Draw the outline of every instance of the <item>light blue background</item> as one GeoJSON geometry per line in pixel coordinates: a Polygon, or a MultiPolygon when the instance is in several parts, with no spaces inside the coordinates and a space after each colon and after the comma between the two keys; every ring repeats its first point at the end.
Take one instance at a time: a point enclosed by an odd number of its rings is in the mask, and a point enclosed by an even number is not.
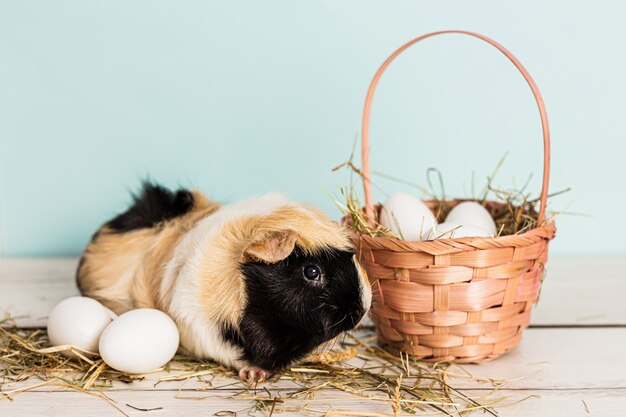
{"type": "MultiPolygon", "coordinates": [[[[360,115],[367,86],[378,65],[401,43],[426,32],[449,28],[479,31],[503,43],[526,65],[541,89],[549,111],[553,137],[552,192],[570,186],[574,191],[552,200],[551,208],[589,214],[589,218],[563,214],[556,219],[559,232],[551,253],[609,255],[626,254],[625,234],[626,32],[624,3],[616,1],[333,1],[12,1],[0,0],[0,234],[4,256],[77,255],[99,224],[126,206],[129,193],[145,175],[171,186],[196,186],[221,202],[274,190],[285,192],[294,198],[323,207],[333,218],[340,218],[328,194],[347,182],[347,173],[333,174],[329,169],[347,158],[360,127],[360,115]]],[[[453,36],[436,38],[413,48],[393,64],[381,83],[372,114],[372,163],[375,170],[425,183],[425,168],[435,165],[444,173],[448,194],[462,195],[475,169],[479,185],[505,151],[511,151],[498,184],[511,185],[512,176],[520,183],[533,171],[537,191],[541,165],[540,126],[536,107],[522,78],[501,54],[475,39],[453,36]]],[[[405,189],[399,185],[378,180],[389,191],[405,189]]]]}

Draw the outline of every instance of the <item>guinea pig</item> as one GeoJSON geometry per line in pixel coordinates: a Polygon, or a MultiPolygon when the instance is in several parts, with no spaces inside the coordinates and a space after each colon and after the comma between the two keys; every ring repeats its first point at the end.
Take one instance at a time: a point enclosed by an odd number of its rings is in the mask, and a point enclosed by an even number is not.
{"type": "Polygon", "coordinates": [[[365,275],[357,261],[346,231],[315,208],[290,201],[281,195],[273,193],[222,206],[206,198],[201,192],[182,189],[173,192],[159,185],[144,183],[141,192],[133,197],[134,202],[128,210],[107,222],[95,233],[80,259],[77,271],[77,283],[83,295],[94,298],[118,314],[141,307],[156,308],[170,315],[177,324],[181,336],[179,351],[184,354],[211,359],[238,370],[241,378],[248,382],[257,382],[301,359],[344,331],[354,328],[368,311],[371,301],[371,291],[365,275]]]}

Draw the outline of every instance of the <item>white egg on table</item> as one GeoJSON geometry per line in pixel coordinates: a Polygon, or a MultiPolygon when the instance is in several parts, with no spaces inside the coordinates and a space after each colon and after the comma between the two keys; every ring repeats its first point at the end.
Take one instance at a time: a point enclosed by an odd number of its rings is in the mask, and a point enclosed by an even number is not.
{"type": "Polygon", "coordinates": [[[380,213],[380,223],[385,227],[389,229],[397,236],[407,241],[417,241],[423,239],[437,222],[433,213],[423,202],[409,194],[405,193],[396,193],[389,196],[382,206],[380,213]]]}
{"type": "Polygon", "coordinates": [[[142,308],[129,311],[121,315],[106,328],[100,339],[99,348],[102,359],[111,367],[122,372],[133,373],[145,373],[160,368],[172,359],[179,347],[179,334],[176,324],[167,314],[155,309],[142,308]]]}
{"type": "Polygon", "coordinates": [[[445,223],[454,223],[461,224],[465,226],[472,226],[485,231],[491,236],[495,236],[497,231],[495,222],[489,212],[480,204],[472,201],[467,201],[459,204],[451,210],[445,220],[445,223]]]}
{"type": "Polygon", "coordinates": [[[117,316],[110,310],[94,299],[80,296],[68,298],[57,304],[48,317],[47,327],[47,331],[51,344],[55,346],[64,345],[70,345],[89,352],[98,353],[98,345],[101,334],[105,329],[117,316]]]}
{"type": "Polygon", "coordinates": [[[471,225],[462,225],[458,223],[451,223],[445,222],[434,226],[431,230],[427,238],[431,240],[438,239],[461,238],[468,237],[493,237],[494,235],[489,233],[486,231],[471,225]]]}

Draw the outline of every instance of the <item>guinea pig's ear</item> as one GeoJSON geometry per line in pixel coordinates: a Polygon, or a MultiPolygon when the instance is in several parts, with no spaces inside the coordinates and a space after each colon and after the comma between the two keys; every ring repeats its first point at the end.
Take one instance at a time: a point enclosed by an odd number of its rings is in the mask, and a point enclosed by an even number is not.
{"type": "Polygon", "coordinates": [[[264,236],[250,244],[244,251],[243,262],[260,261],[267,263],[276,263],[288,257],[292,252],[295,246],[296,240],[296,234],[290,231],[273,232],[264,236]]]}

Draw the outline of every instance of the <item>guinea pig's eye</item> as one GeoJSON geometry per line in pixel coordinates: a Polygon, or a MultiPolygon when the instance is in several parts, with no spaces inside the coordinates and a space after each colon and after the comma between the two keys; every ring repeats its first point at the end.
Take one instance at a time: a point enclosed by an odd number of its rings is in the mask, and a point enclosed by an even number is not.
{"type": "Polygon", "coordinates": [[[318,281],[321,279],[321,271],[320,269],[317,265],[311,264],[304,266],[303,273],[304,277],[309,280],[318,281]]]}

